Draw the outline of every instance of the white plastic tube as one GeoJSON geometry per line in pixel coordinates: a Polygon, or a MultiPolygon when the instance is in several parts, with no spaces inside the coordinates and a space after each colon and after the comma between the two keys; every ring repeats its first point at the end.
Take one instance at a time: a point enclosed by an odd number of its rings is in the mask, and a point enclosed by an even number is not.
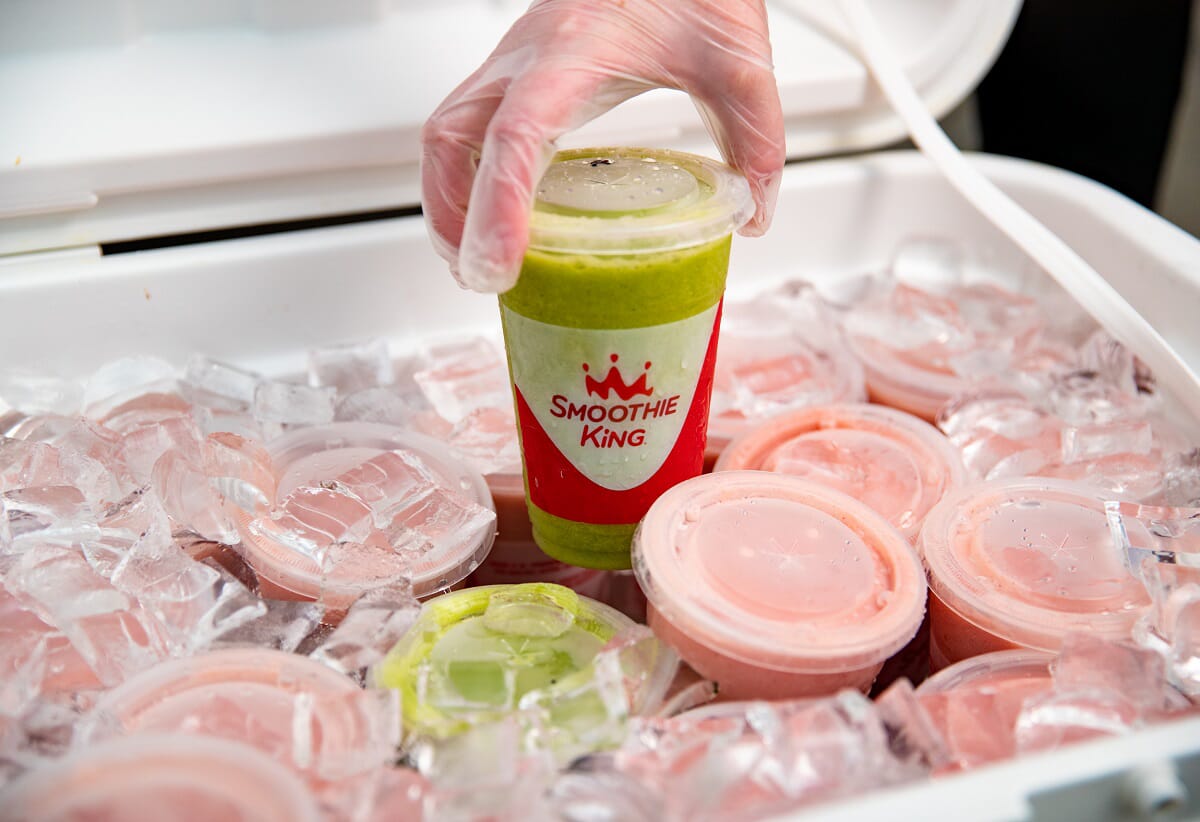
{"type": "Polygon", "coordinates": [[[1081,304],[1092,317],[1150,367],[1162,383],[1171,387],[1177,398],[1193,416],[1200,418],[1200,381],[1169,343],[1094,269],[1058,237],[969,164],[933,118],[907,78],[864,0],[842,0],[841,7],[854,35],[864,61],[889,102],[904,123],[914,143],[952,185],[969,202],[1023,250],[1081,304]]]}

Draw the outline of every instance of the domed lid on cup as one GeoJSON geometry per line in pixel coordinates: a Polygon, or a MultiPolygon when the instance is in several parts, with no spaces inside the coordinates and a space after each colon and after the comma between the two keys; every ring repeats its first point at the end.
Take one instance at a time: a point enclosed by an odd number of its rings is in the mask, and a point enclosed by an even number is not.
{"type": "Polygon", "coordinates": [[[569,685],[578,675],[586,673],[595,657],[616,634],[635,625],[629,618],[606,605],[580,596],[568,588],[547,583],[471,587],[426,601],[418,620],[372,674],[376,686],[400,689],[406,727],[414,733],[443,737],[465,730],[470,722],[494,720],[517,710],[523,697],[531,691],[569,685]]]}
{"type": "Polygon", "coordinates": [[[538,185],[530,223],[529,248],[565,253],[616,254],[673,250],[706,243],[727,235],[745,224],[754,213],[754,204],[747,181],[729,166],[701,156],[661,149],[631,148],[595,148],[559,152],[538,185]]]}
{"type": "Polygon", "coordinates": [[[485,479],[432,438],[384,424],[350,422],[298,429],[267,444],[278,478],[275,515],[239,519],[248,563],[273,583],[315,600],[325,584],[331,584],[347,606],[355,600],[356,574],[361,572],[364,585],[392,570],[411,572],[414,594],[422,598],[459,583],[484,560],[495,537],[494,505],[485,479]],[[327,577],[320,564],[319,546],[310,550],[305,544],[313,535],[330,540],[365,544],[363,550],[354,552],[327,577]],[[417,550],[396,550],[397,533],[428,537],[417,550]],[[380,518],[397,517],[389,526],[380,518]]]}
{"type": "MultiPolygon", "coordinates": [[[[335,769],[372,754],[381,744],[360,699],[363,690],[349,678],[312,659],[278,650],[251,647],[222,649],[187,658],[169,660],[149,668],[104,694],[82,725],[79,735],[88,741],[135,733],[190,733],[227,738],[247,743],[302,771],[335,769]],[[319,744],[321,763],[295,761],[297,719],[305,719],[303,731],[319,744]]],[[[384,751],[376,750],[375,762],[384,762],[384,751]]]]}
{"type": "Polygon", "coordinates": [[[52,764],[29,771],[5,791],[2,818],[28,822],[71,819],[108,820],[149,819],[164,822],[196,822],[213,819],[264,822],[318,822],[321,816],[316,802],[298,777],[263,753],[247,745],[226,740],[182,735],[147,734],[112,740],[82,749],[52,764]]]}
{"type": "Polygon", "coordinates": [[[1067,634],[1075,630],[1110,639],[1125,638],[1150,600],[1141,582],[1129,571],[1126,547],[1153,551],[1157,541],[1139,519],[1122,516],[1115,505],[1107,512],[1105,491],[1087,485],[1052,479],[1023,478],[982,483],[951,492],[928,514],[920,536],[920,548],[929,573],[930,589],[946,606],[984,630],[1022,646],[1049,651],[1057,650],[1067,634]]]}
{"type": "Polygon", "coordinates": [[[1028,683],[1031,689],[1037,688],[1048,689],[1052,686],[1050,665],[1055,656],[1046,652],[1023,649],[1015,649],[988,653],[965,659],[938,672],[924,681],[916,690],[918,695],[943,693],[963,688],[994,687],[1008,683],[1028,683]]]}
{"type": "Polygon", "coordinates": [[[856,670],[882,662],[914,637],[924,614],[926,583],[918,557],[902,535],[878,514],[853,498],[797,477],[758,471],[732,471],[701,476],[684,482],[659,497],[643,520],[632,544],[636,577],[655,609],[681,632],[722,654],[753,665],[794,672],[835,673],[856,670]]]}
{"type": "Polygon", "coordinates": [[[769,418],[728,445],[716,465],[716,471],[749,469],[774,471],[807,478],[860,500],[885,517],[909,539],[915,539],[926,514],[948,490],[963,483],[966,474],[957,450],[941,432],[922,420],[904,412],[869,404],[821,405],[769,418]]]}

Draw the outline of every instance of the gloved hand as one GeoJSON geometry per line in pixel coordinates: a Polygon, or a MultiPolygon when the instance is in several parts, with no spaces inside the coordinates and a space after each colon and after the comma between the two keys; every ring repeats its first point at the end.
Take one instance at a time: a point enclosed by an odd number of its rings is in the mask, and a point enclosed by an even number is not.
{"type": "Polygon", "coordinates": [[[657,86],[689,92],[726,161],[747,176],[758,209],[742,234],[759,235],[769,226],[785,155],[782,111],[774,78],[764,0],[538,0],[512,27],[485,63],[441,104],[424,126],[422,162],[423,207],[434,245],[462,286],[485,292],[503,292],[515,284],[525,250],[534,189],[554,155],[554,140],[625,100],[657,86]]]}

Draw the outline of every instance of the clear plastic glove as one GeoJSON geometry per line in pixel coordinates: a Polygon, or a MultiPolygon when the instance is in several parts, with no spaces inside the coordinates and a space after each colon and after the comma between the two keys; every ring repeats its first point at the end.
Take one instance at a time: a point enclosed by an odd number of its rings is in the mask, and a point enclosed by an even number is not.
{"type": "Polygon", "coordinates": [[[773,71],[764,0],[539,0],[515,23],[486,62],[441,104],[424,126],[422,166],[423,206],[434,245],[462,286],[484,292],[503,292],[515,284],[527,243],[529,215],[536,186],[553,156],[555,139],[624,101],[654,87],[676,88],[690,94],[726,161],[746,176],[757,204],[756,215],[741,233],[758,236],[769,226],[785,156],[782,113],[773,71]]]}

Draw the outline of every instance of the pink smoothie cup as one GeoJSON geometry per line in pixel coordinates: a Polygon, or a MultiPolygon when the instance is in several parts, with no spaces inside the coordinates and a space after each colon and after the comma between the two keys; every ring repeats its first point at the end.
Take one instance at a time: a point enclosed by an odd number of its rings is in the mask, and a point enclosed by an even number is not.
{"type": "Polygon", "coordinates": [[[225,740],[190,736],[152,734],[113,740],[83,749],[53,764],[30,771],[4,792],[0,815],[6,822],[45,822],[49,820],[87,820],[94,822],[144,819],[159,822],[207,822],[211,820],[254,820],[258,822],[319,822],[321,816],[316,802],[298,777],[266,755],[249,746],[225,740]]]}
{"type": "Polygon", "coordinates": [[[659,498],[641,523],[634,544],[635,574],[648,599],[648,624],[702,676],[717,682],[722,699],[775,699],[827,695],[843,688],[869,689],[885,660],[913,638],[924,614],[926,584],[918,558],[903,536],[870,508],[847,496],[797,477],[757,471],[732,471],[706,475],[678,484],[659,498]]]}
{"type": "Polygon", "coordinates": [[[365,759],[374,756],[374,764],[382,764],[387,756],[386,746],[361,704],[362,689],[349,678],[309,658],[276,650],[249,647],[225,649],[161,663],[135,676],[103,695],[80,729],[81,738],[90,741],[143,733],[185,733],[226,738],[253,746],[296,770],[318,789],[341,768],[347,774],[365,771],[365,759]],[[320,753],[317,761],[296,760],[297,709],[301,698],[311,703],[311,717],[304,729],[320,753]]]}
{"type": "MultiPolygon", "coordinates": [[[[278,479],[275,503],[281,503],[295,488],[326,483],[372,459],[391,451],[404,452],[417,457],[434,475],[439,485],[478,505],[492,509],[492,499],[483,476],[454,456],[445,445],[431,438],[383,424],[351,422],[300,429],[273,440],[267,445],[278,479]]],[[[311,557],[255,531],[245,514],[238,517],[243,539],[244,558],[258,575],[260,592],[265,598],[291,600],[316,600],[322,598],[323,574],[319,564],[311,557]]],[[[411,564],[413,593],[423,599],[459,587],[488,554],[495,536],[494,528],[474,539],[447,542],[423,554],[411,564]]],[[[388,545],[378,545],[378,562],[364,565],[362,579],[340,578],[335,591],[325,590],[325,601],[347,608],[376,576],[382,562],[396,560],[388,545]]],[[[337,519],[338,511],[328,512],[337,519]]]]}
{"type": "Polygon", "coordinates": [[[1053,656],[1039,651],[1010,650],[990,653],[964,660],[944,669],[924,682],[916,692],[922,706],[947,745],[952,762],[943,771],[958,771],[1013,757],[1016,753],[1015,727],[1026,700],[1049,692],[1054,687],[1049,668],[1053,656]]]}
{"type": "Polygon", "coordinates": [[[715,470],[767,470],[803,477],[858,499],[883,516],[910,541],[915,541],[924,517],[948,490],[963,484],[966,474],[957,450],[941,432],[924,421],[904,412],[869,404],[822,405],[787,413],[766,420],[733,441],[718,459],[715,470]]]}
{"type": "MultiPolygon", "coordinates": [[[[931,665],[935,671],[964,659],[993,651],[1017,648],[1056,652],[1069,632],[1081,632],[1112,640],[1126,639],[1150,600],[1143,586],[1127,569],[1125,553],[1116,543],[1105,510],[1106,493],[1094,487],[1060,480],[1024,478],[983,483],[951,492],[928,514],[919,540],[930,583],[931,665]]],[[[1123,518],[1124,531],[1132,546],[1152,550],[1156,541],[1139,520],[1123,518]]]]}

